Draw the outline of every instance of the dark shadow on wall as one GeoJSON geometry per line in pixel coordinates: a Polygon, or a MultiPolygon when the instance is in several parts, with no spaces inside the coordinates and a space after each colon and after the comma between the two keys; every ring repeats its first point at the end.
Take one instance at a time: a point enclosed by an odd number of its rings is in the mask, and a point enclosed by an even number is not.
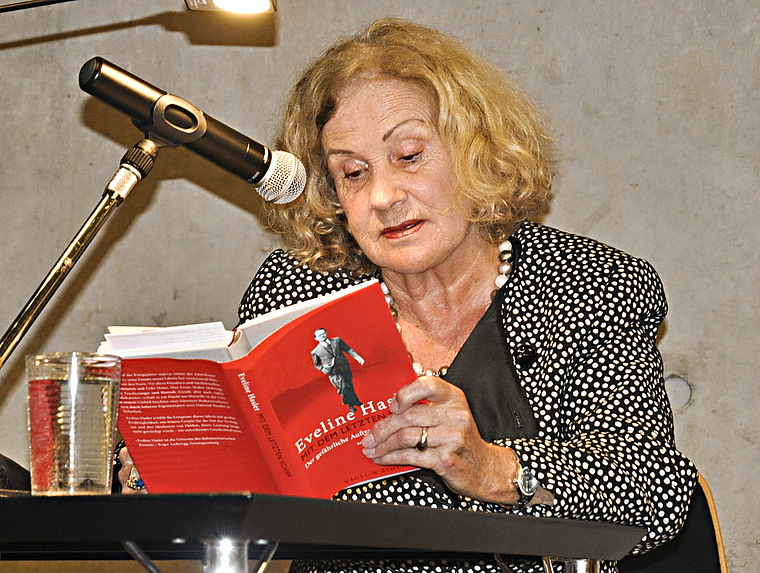
{"type": "Polygon", "coordinates": [[[223,12],[185,11],[183,12],[166,12],[139,19],[63,32],[7,42],[0,42],[0,50],[6,50],[69,39],[146,26],[162,26],[166,31],[184,33],[192,45],[244,46],[253,47],[271,47],[276,45],[276,13],[240,16],[223,12]]]}

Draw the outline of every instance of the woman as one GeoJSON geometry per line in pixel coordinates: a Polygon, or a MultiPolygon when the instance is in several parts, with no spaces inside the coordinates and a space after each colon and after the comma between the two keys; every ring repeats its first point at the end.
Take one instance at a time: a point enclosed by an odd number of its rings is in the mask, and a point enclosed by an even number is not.
{"type": "MultiPolygon", "coordinates": [[[[660,279],[647,263],[599,243],[528,222],[546,210],[551,188],[551,142],[536,111],[505,75],[453,39],[437,31],[397,19],[381,19],[357,35],[330,47],[305,70],[288,98],[280,146],[302,158],[309,175],[304,195],[290,205],[266,205],[269,226],[283,234],[290,250],[273,252],[259,270],[239,306],[240,321],[377,276],[383,281],[390,306],[420,378],[398,391],[389,416],[375,425],[363,440],[364,454],[379,464],[411,464],[420,472],[339,492],[338,499],[598,520],[643,525],[650,531],[635,550],[641,553],[672,538],[681,528],[696,479],[694,467],[674,447],[672,417],[664,390],[661,358],[655,346],[656,332],[667,311],[660,279]]],[[[297,562],[293,570],[340,571],[499,570],[496,562],[410,562],[297,562]]],[[[539,562],[516,560],[508,564],[512,571],[542,571],[539,562]]],[[[614,563],[604,563],[603,571],[616,571],[614,563]]]]}
{"type": "MultiPolygon", "coordinates": [[[[635,550],[642,552],[672,538],[681,527],[696,478],[694,467],[674,447],[672,417],[664,390],[661,358],[655,347],[655,335],[667,309],[659,278],[647,263],[596,242],[526,222],[544,211],[551,191],[550,138],[541,127],[538,114],[507,77],[454,40],[437,31],[397,19],[381,19],[357,35],[332,46],[307,67],[293,89],[286,108],[281,146],[304,160],[309,177],[304,197],[288,206],[268,206],[268,223],[289,242],[289,252],[275,251],[258,272],[240,305],[240,321],[377,276],[383,281],[391,309],[421,378],[399,391],[388,418],[378,423],[363,441],[365,455],[380,464],[410,464],[424,469],[418,474],[341,492],[340,499],[602,520],[647,526],[649,532],[635,550]],[[536,430],[527,437],[480,414],[491,392],[499,393],[500,376],[488,378],[484,397],[477,363],[492,355],[464,343],[482,329],[489,312],[496,312],[506,350],[515,361],[501,366],[505,380],[513,372],[535,418],[536,430]],[[458,386],[441,378],[467,348],[471,369],[459,369],[458,386]],[[529,479],[531,472],[541,485],[535,493],[529,479]]],[[[409,563],[296,562],[294,570],[497,570],[496,563],[409,563]]],[[[511,562],[514,571],[540,571],[538,562],[511,562]]],[[[603,571],[615,571],[613,563],[604,563],[603,571]]]]}

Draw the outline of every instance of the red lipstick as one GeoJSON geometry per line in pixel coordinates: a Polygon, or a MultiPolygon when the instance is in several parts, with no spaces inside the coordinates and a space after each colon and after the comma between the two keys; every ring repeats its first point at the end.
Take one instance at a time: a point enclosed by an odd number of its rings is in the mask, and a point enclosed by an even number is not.
{"type": "Polygon", "coordinates": [[[405,237],[415,232],[424,224],[425,220],[416,219],[412,220],[408,220],[398,225],[384,228],[381,233],[383,237],[390,239],[397,239],[405,237]]]}

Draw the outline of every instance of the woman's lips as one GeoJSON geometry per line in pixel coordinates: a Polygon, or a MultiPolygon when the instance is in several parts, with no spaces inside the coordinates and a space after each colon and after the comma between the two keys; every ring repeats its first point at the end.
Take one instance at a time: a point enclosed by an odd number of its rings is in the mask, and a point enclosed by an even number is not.
{"type": "Polygon", "coordinates": [[[424,220],[415,219],[406,221],[399,225],[384,228],[382,232],[381,231],[382,236],[388,239],[396,239],[405,237],[415,232],[424,224],[424,220]]]}

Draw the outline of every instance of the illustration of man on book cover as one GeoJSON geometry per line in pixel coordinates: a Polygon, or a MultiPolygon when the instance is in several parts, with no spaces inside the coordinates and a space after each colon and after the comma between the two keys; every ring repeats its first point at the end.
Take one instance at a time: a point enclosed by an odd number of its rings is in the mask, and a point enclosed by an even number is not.
{"type": "Polygon", "coordinates": [[[318,342],[317,346],[311,351],[312,358],[315,368],[328,376],[330,381],[341,397],[344,405],[348,406],[352,414],[362,403],[358,397],[354,388],[352,370],[347,355],[355,359],[360,365],[364,365],[364,359],[339,337],[328,338],[326,329],[320,328],[314,332],[314,337],[318,342]]]}

